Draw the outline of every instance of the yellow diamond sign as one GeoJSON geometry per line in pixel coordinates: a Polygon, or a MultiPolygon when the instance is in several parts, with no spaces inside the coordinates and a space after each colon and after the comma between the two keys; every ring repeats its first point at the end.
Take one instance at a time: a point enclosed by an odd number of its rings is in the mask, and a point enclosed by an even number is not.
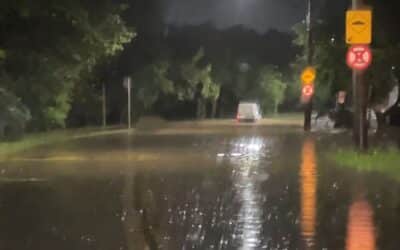
{"type": "Polygon", "coordinates": [[[348,10],[346,16],[346,42],[349,44],[370,44],[372,41],[372,10],[348,10]]]}
{"type": "Polygon", "coordinates": [[[308,85],[313,84],[316,78],[316,71],[314,67],[308,67],[302,72],[301,76],[301,80],[303,84],[304,85],[308,85]]]}

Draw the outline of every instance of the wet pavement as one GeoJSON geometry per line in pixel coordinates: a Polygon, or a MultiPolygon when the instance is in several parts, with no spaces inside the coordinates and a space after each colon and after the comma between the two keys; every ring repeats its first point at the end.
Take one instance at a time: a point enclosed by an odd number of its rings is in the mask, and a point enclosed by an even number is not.
{"type": "Polygon", "coordinates": [[[182,127],[161,130],[140,132],[132,136],[114,135],[74,140],[67,143],[42,147],[0,164],[0,249],[31,249],[50,250],[167,249],[334,249],[362,250],[377,249],[400,249],[398,230],[400,226],[400,184],[387,177],[376,174],[363,174],[336,166],[325,157],[325,152],[338,144],[345,144],[347,139],[337,139],[340,135],[304,135],[299,127],[291,127],[218,125],[191,129],[189,125],[182,127]]]}

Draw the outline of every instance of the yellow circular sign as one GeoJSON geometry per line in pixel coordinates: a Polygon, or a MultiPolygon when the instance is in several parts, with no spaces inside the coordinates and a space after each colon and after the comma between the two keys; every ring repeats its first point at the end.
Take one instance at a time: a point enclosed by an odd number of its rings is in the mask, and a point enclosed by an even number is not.
{"type": "Polygon", "coordinates": [[[301,79],[302,83],[306,85],[313,84],[316,78],[316,69],[313,67],[308,67],[302,72],[301,77],[301,79]]]}

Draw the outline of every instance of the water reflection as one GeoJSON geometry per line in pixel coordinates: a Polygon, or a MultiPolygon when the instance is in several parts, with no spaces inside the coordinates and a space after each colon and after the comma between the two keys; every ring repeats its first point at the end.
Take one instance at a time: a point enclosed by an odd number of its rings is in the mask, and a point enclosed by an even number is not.
{"type": "Polygon", "coordinates": [[[300,173],[301,195],[301,232],[304,240],[307,247],[310,248],[315,245],[315,231],[316,215],[317,173],[316,159],[315,146],[315,141],[309,138],[304,141],[302,151],[302,155],[300,173]]]}
{"type": "Polygon", "coordinates": [[[124,184],[121,197],[122,207],[121,220],[125,235],[126,241],[127,250],[141,249],[145,249],[145,242],[140,223],[140,216],[137,211],[134,207],[134,175],[133,171],[127,171],[125,178],[124,184]]]}
{"type": "Polygon", "coordinates": [[[352,203],[349,212],[347,229],[346,250],[376,250],[375,233],[375,228],[373,220],[373,212],[371,207],[368,202],[364,199],[360,199],[352,203]]]}
{"type": "Polygon", "coordinates": [[[233,167],[233,183],[236,195],[235,199],[239,204],[240,207],[234,231],[233,239],[239,249],[247,250],[256,249],[260,249],[261,245],[262,237],[263,212],[262,207],[263,198],[260,188],[260,184],[268,179],[268,175],[265,168],[261,166],[260,161],[266,157],[268,150],[265,139],[257,137],[246,137],[238,140],[234,142],[230,155],[230,159],[233,167]]]}

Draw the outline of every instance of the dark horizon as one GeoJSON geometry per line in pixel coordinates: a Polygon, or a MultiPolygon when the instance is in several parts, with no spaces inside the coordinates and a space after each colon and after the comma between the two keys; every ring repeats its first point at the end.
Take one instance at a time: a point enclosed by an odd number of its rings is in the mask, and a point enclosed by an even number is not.
{"type": "Polygon", "coordinates": [[[260,33],[265,33],[269,30],[274,29],[287,32],[291,29],[293,25],[305,19],[306,5],[306,0],[298,0],[274,2],[259,0],[227,0],[210,1],[210,0],[201,1],[191,0],[169,0],[168,3],[164,0],[164,18],[167,25],[181,26],[192,25],[196,26],[206,23],[213,24],[217,29],[222,30],[228,29],[235,26],[242,26],[260,33]]]}

